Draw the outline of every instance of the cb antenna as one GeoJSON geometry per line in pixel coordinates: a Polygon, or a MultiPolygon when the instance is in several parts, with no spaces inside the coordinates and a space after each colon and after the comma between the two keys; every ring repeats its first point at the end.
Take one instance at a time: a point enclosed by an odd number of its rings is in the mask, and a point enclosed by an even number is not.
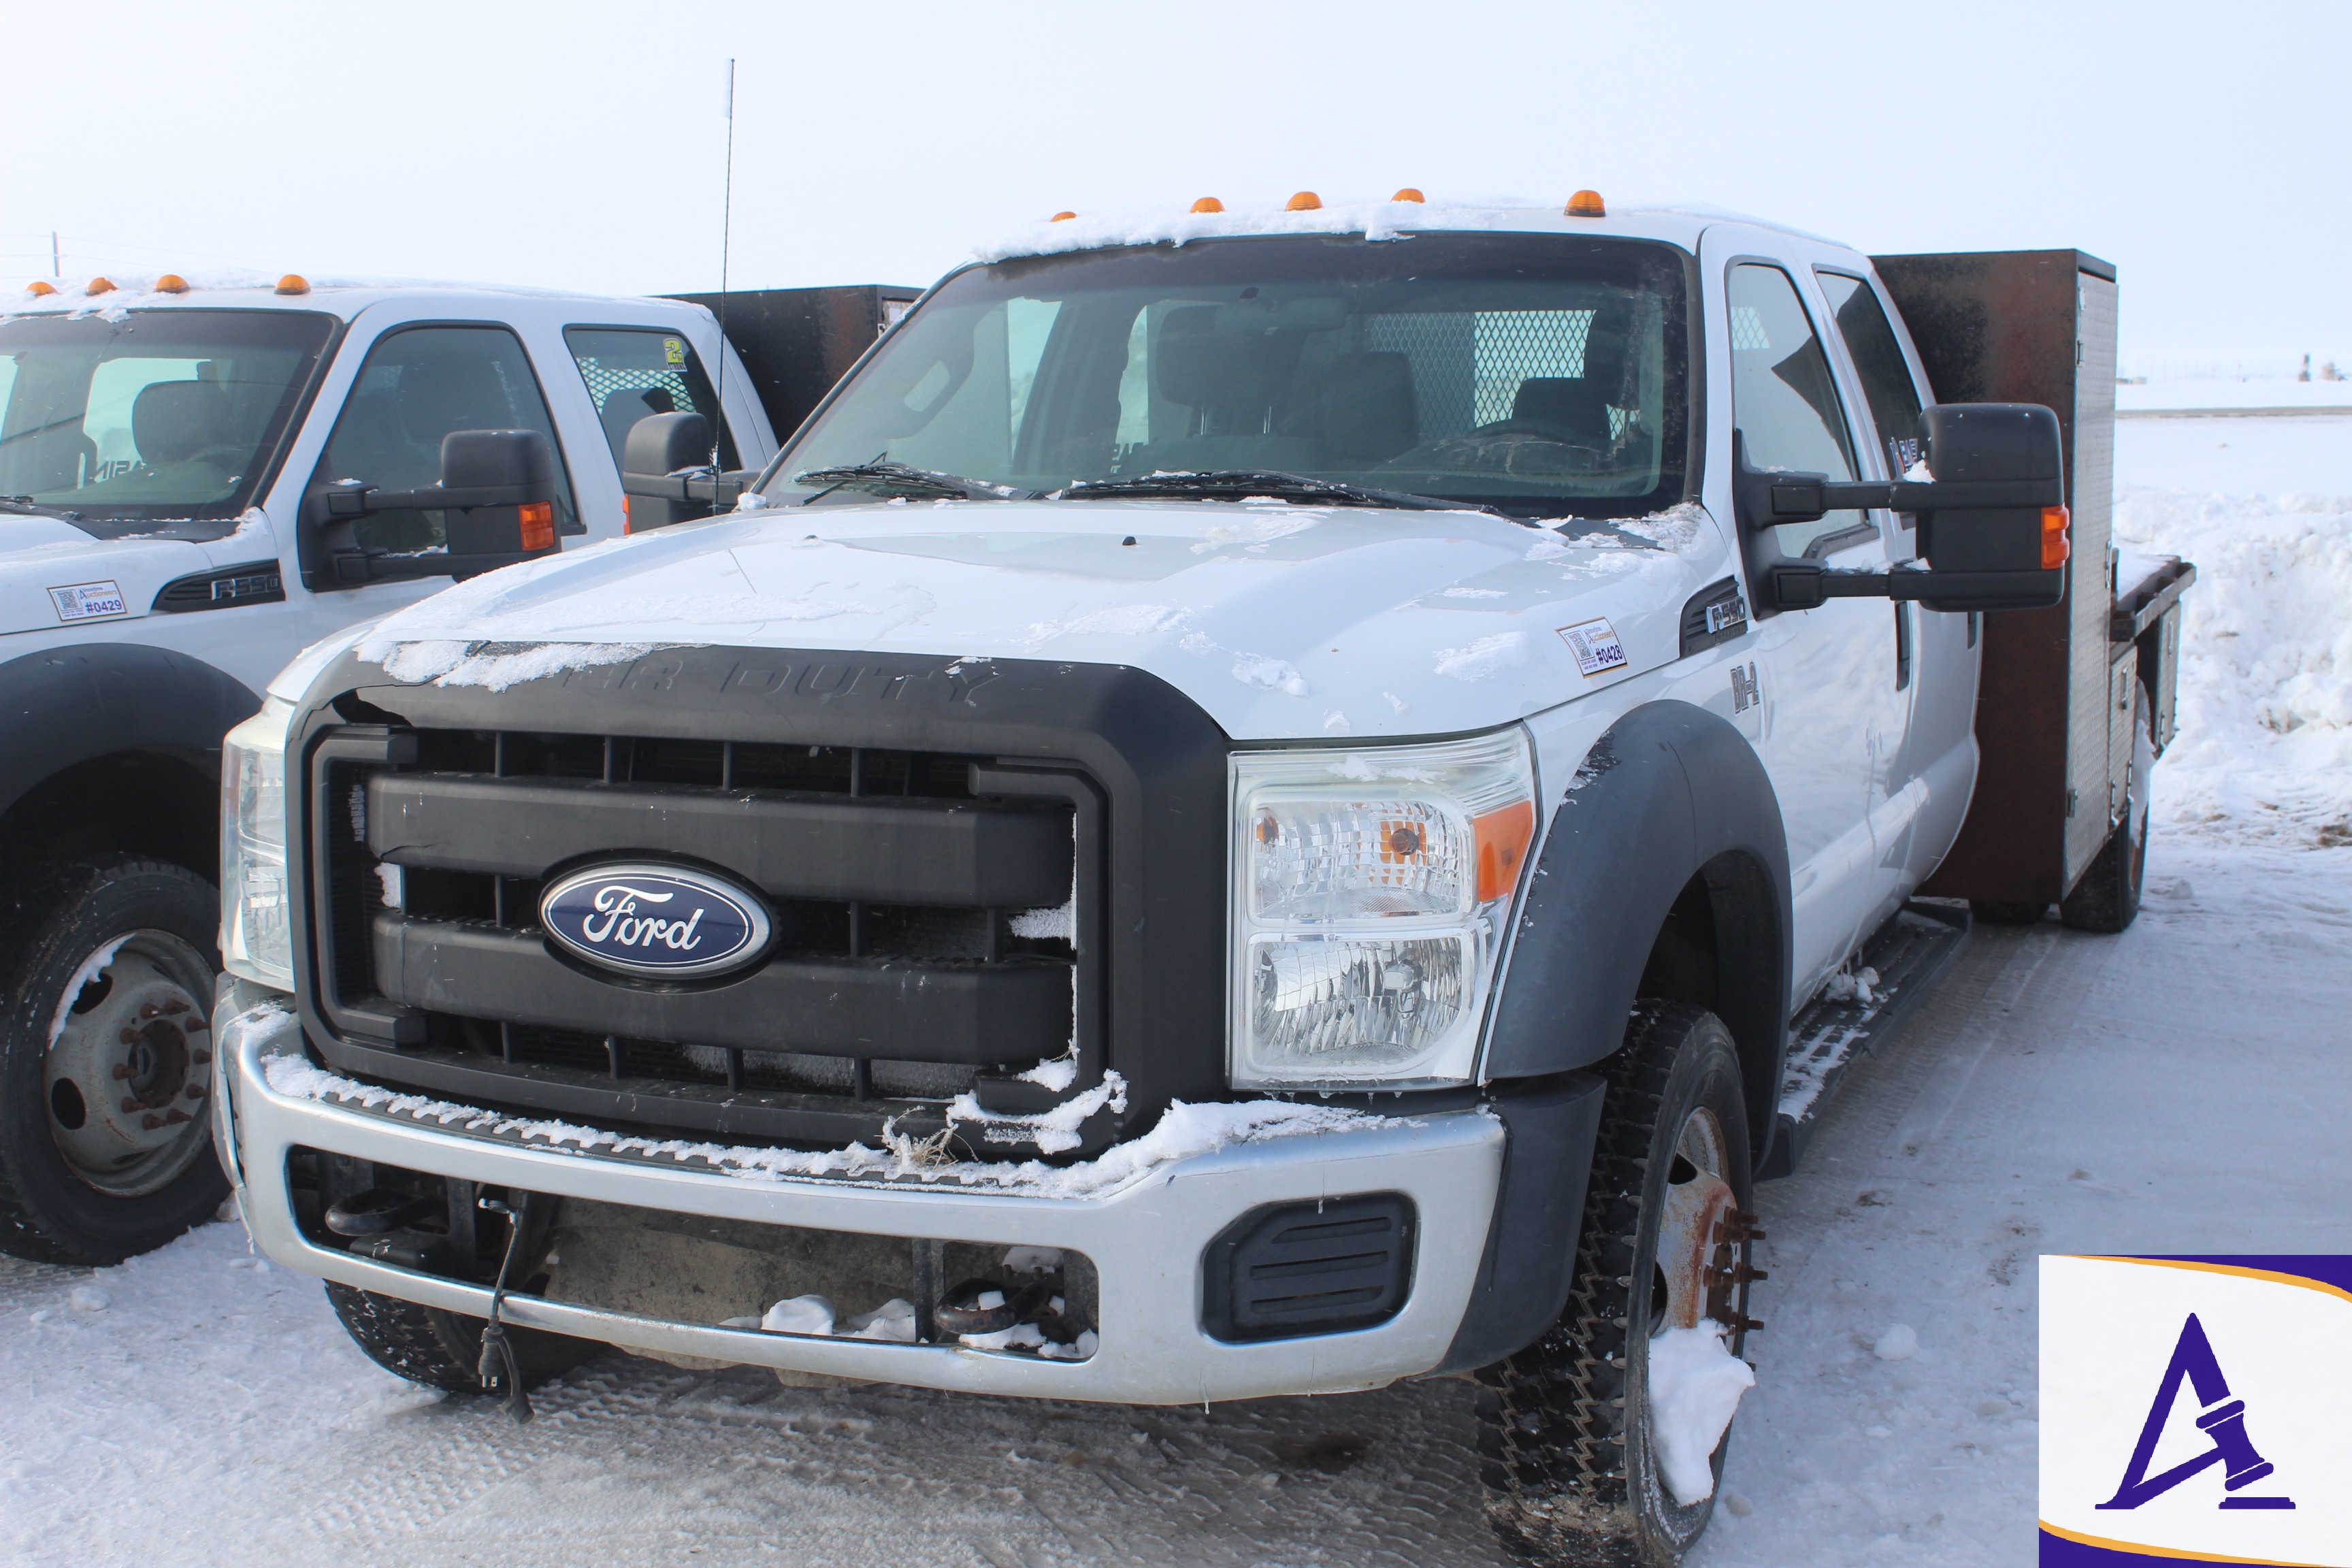
{"type": "Polygon", "coordinates": [[[728,303],[729,265],[731,239],[731,174],[734,119],[736,60],[731,56],[727,61],[725,81],[725,169],[722,190],[722,242],[720,288],[717,321],[720,335],[717,352],[718,369],[714,396],[718,405],[712,426],[711,464],[714,473],[720,471],[720,452],[725,426],[724,385],[729,350],[725,331],[728,303]]]}

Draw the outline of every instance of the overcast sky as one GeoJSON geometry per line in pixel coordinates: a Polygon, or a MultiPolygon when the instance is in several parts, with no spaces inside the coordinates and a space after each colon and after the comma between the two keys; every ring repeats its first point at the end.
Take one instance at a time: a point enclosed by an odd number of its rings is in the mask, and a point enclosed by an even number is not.
{"type": "Polygon", "coordinates": [[[1575,189],[1743,209],[1881,252],[2079,246],[2119,265],[2126,370],[2284,369],[2305,351],[2351,366],[2352,5],[2144,0],[2138,5],[1809,0],[1792,4],[1187,1],[1172,5],[642,3],[329,5],[296,0],[79,5],[0,0],[0,281],[48,275],[48,233],[61,234],[65,271],[255,269],[489,280],[630,292],[710,289],[719,272],[724,59],[739,59],[731,283],[929,282],[981,240],[1056,210],[1277,201],[1304,187],[1337,200],[1417,184],[1433,198],[1498,194],[1561,201],[1575,189]]]}

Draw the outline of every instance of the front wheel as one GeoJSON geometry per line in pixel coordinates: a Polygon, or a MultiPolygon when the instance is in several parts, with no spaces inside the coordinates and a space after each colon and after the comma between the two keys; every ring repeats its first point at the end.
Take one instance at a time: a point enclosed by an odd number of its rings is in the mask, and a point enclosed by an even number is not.
{"type": "Polygon", "coordinates": [[[0,1014],[0,1252],[40,1261],[110,1265],[163,1244],[212,1215],[228,1187],[211,1149],[209,1013],[217,969],[218,895],[196,874],[168,863],[112,858],[59,868],[18,899],[6,944],[16,961],[0,973],[5,1012],[0,1014]]]}
{"type": "MultiPolygon", "coordinates": [[[[379,1365],[404,1379],[449,1393],[480,1392],[481,1341],[487,1321],[428,1307],[331,1281],[325,1287],[331,1307],[354,1343],[379,1365]]],[[[522,1388],[532,1389],[572,1369],[603,1346],[592,1342],[509,1325],[503,1331],[515,1351],[522,1388]]]]}
{"type": "Polygon", "coordinates": [[[1604,1122],[1596,1150],[1570,1298],[1559,1322],[1534,1345],[1477,1373],[1488,1518],[1507,1548],[1528,1560],[1565,1568],[1672,1568],[1696,1540],[1710,1519],[1734,1407],[1754,1376],[1742,1360],[1748,1280],[1750,1163],[1738,1053],[1727,1030],[1711,1013],[1685,1005],[1648,1002],[1637,1005],[1622,1050],[1611,1061],[1604,1122]]]}

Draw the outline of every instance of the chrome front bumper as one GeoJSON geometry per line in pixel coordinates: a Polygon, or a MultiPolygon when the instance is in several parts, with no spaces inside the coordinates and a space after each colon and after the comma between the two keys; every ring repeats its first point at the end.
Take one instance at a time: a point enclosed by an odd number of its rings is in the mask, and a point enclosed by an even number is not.
{"type": "Polygon", "coordinates": [[[866,1234],[1076,1249],[1093,1260],[1098,1276],[1098,1350],[1086,1362],[1045,1361],[1017,1353],[782,1334],[653,1319],[519,1295],[506,1298],[507,1321],[637,1350],[882,1382],[992,1394],[1139,1404],[1175,1404],[1373,1388],[1435,1367],[1449,1349],[1477,1276],[1496,1193],[1506,1137],[1499,1121],[1481,1110],[1447,1112],[1373,1129],[1279,1138],[1169,1163],[1122,1190],[1086,1199],[1013,1196],[908,1183],[737,1176],[667,1161],[555,1148],[446,1128],[428,1119],[278,1094],[266,1081],[264,1060],[302,1050],[298,1020],[283,1011],[240,1012],[260,992],[242,984],[226,987],[215,1016],[217,1134],[253,1238],[273,1261],[330,1280],[477,1317],[488,1315],[488,1288],[415,1273],[312,1243],[298,1230],[287,1182],[288,1152],[296,1145],[493,1185],[709,1216],[866,1234]],[[1405,1193],[1420,1214],[1410,1294],[1397,1317],[1369,1330],[1250,1343],[1220,1342],[1201,1328],[1202,1251],[1235,1217],[1266,1204],[1375,1192],[1405,1193]]]}

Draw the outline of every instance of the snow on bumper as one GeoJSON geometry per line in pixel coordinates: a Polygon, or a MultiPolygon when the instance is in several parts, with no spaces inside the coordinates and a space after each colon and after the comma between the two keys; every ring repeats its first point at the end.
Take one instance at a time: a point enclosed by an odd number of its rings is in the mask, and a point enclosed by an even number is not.
{"type": "Polygon", "coordinates": [[[508,1321],[639,1350],[876,1381],[994,1394],[1150,1405],[1373,1388],[1438,1365],[1451,1343],[1476,1276],[1497,1188],[1505,1137],[1499,1121],[1480,1110],[1457,1111],[1252,1142],[1168,1161],[1097,1194],[1040,1197],[898,1181],[733,1173],[699,1164],[495,1135],[403,1112],[278,1091],[265,1063],[300,1051],[299,1024],[274,1007],[237,1012],[224,1004],[216,1024],[221,1080],[215,1108],[250,1234],[273,1261],[334,1281],[478,1317],[488,1314],[488,1288],[415,1273],[310,1242],[296,1226],[287,1178],[289,1151],[299,1146],[502,1187],[730,1219],[866,1234],[1075,1249],[1092,1258],[1098,1275],[1098,1350],[1080,1363],[956,1347],[796,1336],[654,1319],[529,1297],[507,1297],[508,1321]],[[1215,1341],[1201,1328],[1202,1252],[1232,1220],[1264,1205],[1379,1192],[1404,1193],[1420,1213],[1410,1295],[1396,1317],[1367,1330],[1249,1343],[1215,1341]]]}

